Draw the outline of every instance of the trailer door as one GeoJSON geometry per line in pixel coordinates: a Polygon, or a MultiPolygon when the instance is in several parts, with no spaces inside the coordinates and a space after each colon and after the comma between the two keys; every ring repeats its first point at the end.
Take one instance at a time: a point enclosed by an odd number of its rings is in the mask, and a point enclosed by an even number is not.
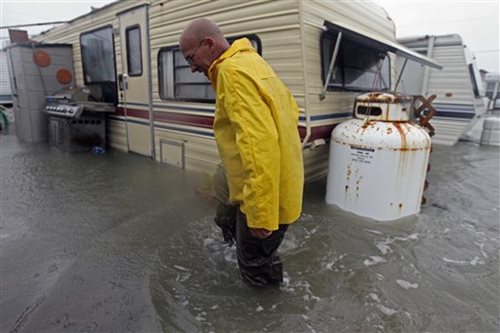
{"type": "Polygon", "coordinates": [[[151,83],[151,73],[148,26],[148,5],[142,5],[118,14],[119,20],[120,37],[121,59],[121,71],[118,76],[121,93],[121,105],[126,122],[126,132],[128,148],[129,151],[154,158],[153,123],[151,83]]]}

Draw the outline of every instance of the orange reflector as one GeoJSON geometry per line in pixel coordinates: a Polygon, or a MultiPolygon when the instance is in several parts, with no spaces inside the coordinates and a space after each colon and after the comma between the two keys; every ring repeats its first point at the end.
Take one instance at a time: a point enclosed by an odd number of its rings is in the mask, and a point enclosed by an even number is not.
{"type": "Polygon", "coordinates": [[[40,67],[46,67],[50,65],[51,63],[51,59],[50,55],[46,52],[42,50],[37,50],[34,54],[33,56],[35,64],[39,66],[40,67]]]}
{"type": "Polygon", "coordinates": [[[71,83],[71,82],[73,78],[72,74],[68,69],[62,68],[57,71],[56,76],[57,81],[63,85],[71,83]]]}

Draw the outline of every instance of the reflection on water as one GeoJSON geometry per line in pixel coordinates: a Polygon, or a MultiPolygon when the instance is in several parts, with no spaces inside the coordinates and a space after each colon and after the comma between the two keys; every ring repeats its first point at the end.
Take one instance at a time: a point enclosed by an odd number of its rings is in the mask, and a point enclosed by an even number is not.
{"type": "Polygon", "coordinates": [[[0,232],[2,269],[1,332],[61,331],[172,332],[249,332],[456,331],[494,332],[499,330],[499,182],[497,149],[460,144],[453,148],[436,146],[431,157],[430,187],[426,194],[428,201],[420,215],[395,222],[380,224],[341,211],[324,203],[325,179],[306,186],[304,214],[288,231],[280,250],[286,273],[285,283],[278,289],[252,290],[240,281],[234,249],[225,244],[213,220],[214,204],[197,191],[198,175],[164,166],[138,156],[113,152],[98,156],[88,154],[66,155],[42,145],[20,145],[12,136],[1,136],[2,222],[0,232]]]}

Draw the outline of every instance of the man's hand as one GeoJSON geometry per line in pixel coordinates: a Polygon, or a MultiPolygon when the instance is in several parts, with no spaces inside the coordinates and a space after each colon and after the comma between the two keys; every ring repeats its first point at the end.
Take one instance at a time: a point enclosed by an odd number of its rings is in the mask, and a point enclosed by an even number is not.
{"type": "Polygon", "coordinates": [[[256,238],[263,239],[264,239],[270,236],[272,232],[266,229],[262,228],[250,228],[249,226],[249,230],[252,236],[256,238]]]}

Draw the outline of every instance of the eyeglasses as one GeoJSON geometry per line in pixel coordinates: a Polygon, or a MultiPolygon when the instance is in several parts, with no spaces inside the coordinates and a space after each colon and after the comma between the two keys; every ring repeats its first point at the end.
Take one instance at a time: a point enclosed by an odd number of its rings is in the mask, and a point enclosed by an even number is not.
{"type": "Polygon", "coordinates": [[[194,61],[193,57],[197,54],[196,53],[203,44],[205,40],[204,38],[203,40],[201,40],[196,48],[191,54],[191,55],[185,57],[185,59],[189,66],[192,66],[194,62],[194,61]]]}

